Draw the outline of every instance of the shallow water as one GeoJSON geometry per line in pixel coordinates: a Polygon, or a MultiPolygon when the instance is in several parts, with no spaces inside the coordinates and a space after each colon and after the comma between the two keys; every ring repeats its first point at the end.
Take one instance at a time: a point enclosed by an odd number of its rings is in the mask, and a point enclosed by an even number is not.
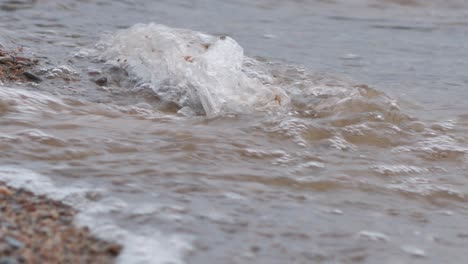
{"type": "Polygon", "coordinates": [[[0,44],[9,48],[24,47],[24,53],[39,57],[45,81],[39,84],[5,84],[0,90],[0,178],[68,202],[83,210],[77,223],[90,225],[102,237],[121,240],[126,246],[119,263],[461,263],[467,257],[468,235],[466,229],[468,180],[467,167],[468,93],[467,60],[468,6],[462,1],[311,1],[139,1],[86,0],[3,1],[0,5],[0,44]],[[286,110],[224,113],[209,117],[177,115],[180,106],[161,102],[152,90],[136,88],[137,76],[106,64],[91,54],[95,44],[132,25],[153,22],[175,27],[201,31],[216,36],[229,35],[238,42],[247,56],[256,58],[251,71],[270,77],[269,84],[287,91],[292,101],[286,110]],[[91,80],[106,75],[110,81],[107,87],[99,87],[91,80]]]}

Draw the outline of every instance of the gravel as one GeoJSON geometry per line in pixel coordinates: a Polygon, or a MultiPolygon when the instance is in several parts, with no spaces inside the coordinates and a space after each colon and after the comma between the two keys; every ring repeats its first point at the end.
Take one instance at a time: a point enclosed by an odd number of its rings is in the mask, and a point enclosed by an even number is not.
{"type": "Polygon", "coordinates": [[[31,71],[38,62],[37,60],[33,60],[16,55],[21,52],[21,47],[19,50],[15,51],[8,52],[0,49],[0,81],[19,82],[41,82],[42,80],[40,77],[33,73],[31,71]]]}
{"type": "Polygon", "coordinates": [[[72,208],[57,201],[50,200],[42,196],[37,196],[30,192],[20,189],[12,189],[0,182],[0,264],[9,264],[28,263],[32,264],[41,263],[55,264],[64,263],[70,264],[85,263],[93,263],[106,264],[114,263],[121,250],[121,245],[97,239],[92,236],[88,228],[78,228],[73,225],[73,218],[76,211],[72,208]]]}

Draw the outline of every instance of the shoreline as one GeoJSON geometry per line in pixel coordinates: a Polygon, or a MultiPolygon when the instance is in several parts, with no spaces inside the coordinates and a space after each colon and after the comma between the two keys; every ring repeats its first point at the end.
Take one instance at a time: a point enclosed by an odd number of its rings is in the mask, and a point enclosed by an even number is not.
{"type": "Polygon", "coordinates": [[[87,227],[77,227],[72,223],[76,210],[71,207],[60,202],[49,199],[44,196],[34,194],[23,189],[12,188],[0,180],[0,263],[10,264],[29,263],[47,263],[52,264],[66,263],[71,264],[92,263],[115,264],[122,247],[115,243],[102,240],[93,236],[87,227]]]}

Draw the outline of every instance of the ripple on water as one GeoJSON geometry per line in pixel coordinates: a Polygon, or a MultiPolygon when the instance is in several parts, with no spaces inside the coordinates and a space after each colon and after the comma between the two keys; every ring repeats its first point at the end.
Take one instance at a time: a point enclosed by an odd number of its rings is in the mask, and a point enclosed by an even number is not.
{"type": "Polygon", "coordinates": [[[468,148],[466,147],[454,137],[450,135],[440,135],[436,134],[434,135],[423,139],[416,142],[415,144],[407,146],[400,146],[393,149],[392,151],[396,153],[407,152],[413,152],[421,156],[425,159],[434,161],[435,160],[459,161],[463,159],[468,152],[468,148]]]}
{"type": "Polygon", "coordinates": [[[369,231],[363,230],[358,233],[358,237],[362,239],[364,239],[374,241],[389,242],[390,240],[389,236],[383,233],[374,231],[369,231]]]}
{"type": "Polygon", "coordinates": [[[16,135],[27,141],[40,143],[40,144],[52,147],[64,147],[67,145],[65,141],[64,140],[52,135],[45,133],[42,131],[38,129],[32,129],[28,130],[23,130],[16,133],[16,135]]]}
{"type": "Polygon", "coordinates": [[[388,176],[398,176],[403,175],[420,174],[429,172],[434,171],[445,171],[441,168],[424,168],[416,166],[406,165],[376,165],[378,166],[373,166],[371,169],[375,172],[381,175],[388,176]]]}
{"type": "Polygon", "coordinates": [[[21,89],[17,89],[6,87],[1,87],[0,92],[0,106],[9,111],[7,113],[12,113],[24,115],[26,117],[35,116],[46,113],[51,114],[55,114],[68,108],[60,99],[39,92],[29,91],[21,89]]]}
{"type": "Polygon", "coordinates": [[[407,178],[391,181],[393,182],[387,185],[387,189],[394,190],[400,192],[404,194],[410,194],[419,195],[428,198],[429,200],[446,199],[454,200],[459,201],[465,201],[466,199],[464,193],[451,184],[436,182],[427,178],[419,177],[411,177],[407,178]]]}
{"type": "Polygon", "coordinates": [[[253,149],[248,148],[241,151],[241,154],[247,156],[245,157],[261,159],[274,158],[284,158],[289,156],[285,151],[279,150],[274,150],[270,151],[253,149]]]}

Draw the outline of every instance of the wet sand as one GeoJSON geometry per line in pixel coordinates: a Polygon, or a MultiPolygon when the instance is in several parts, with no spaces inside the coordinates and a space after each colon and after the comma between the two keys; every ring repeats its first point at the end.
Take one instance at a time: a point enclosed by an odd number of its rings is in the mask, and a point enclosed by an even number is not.
{"type": "Polygon", "coordinates": [[[72,264],[83,263],[114,263],[121,249],[120,245],[100,240],[92,236],[88,228],[84,227],[78,228],[73,225],[73,218],[76,213],[74,209],[57,201],[50,200],[42,196],[37,196],[27,191],[8,187],[0,182],[0,263],[5,264],[30,263],[68,263],[72,264]]]}

